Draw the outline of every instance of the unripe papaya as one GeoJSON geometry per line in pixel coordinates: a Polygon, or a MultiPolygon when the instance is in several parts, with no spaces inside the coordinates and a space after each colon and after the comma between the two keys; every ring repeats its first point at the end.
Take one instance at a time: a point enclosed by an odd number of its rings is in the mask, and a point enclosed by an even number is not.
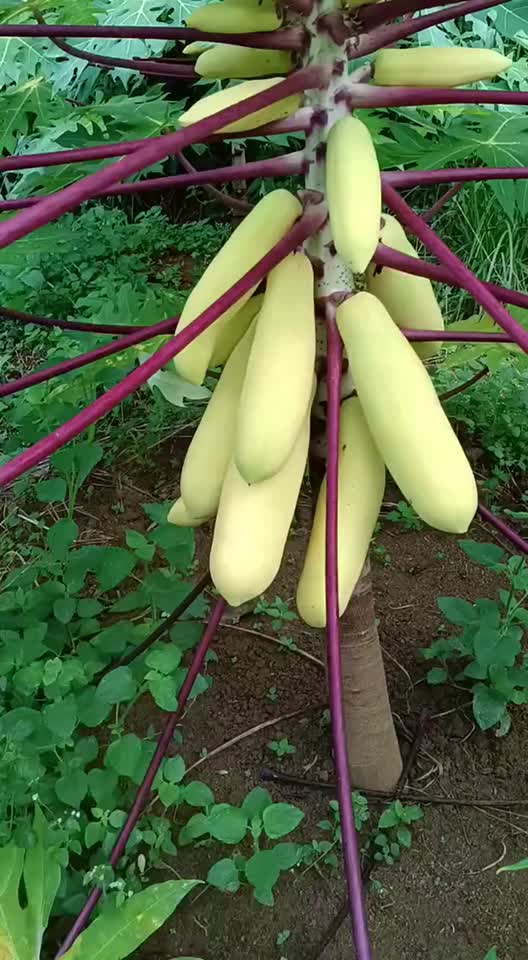
{"type": "Polygon", "coordinates": [[[207,517],[197,518],[190,515],[182,498],[180,497],[175,502],[169,511],[167,518],[168,522],[181,527],[197,527],[207,522],[211,517],[207,517]]]}
{"type": "MultiPolygon", "coordinates": [[[[179,117],[181,126],[188,126],[241,101],[264,91],[283,81],[282,77],[248,80],[216,92],[200,99],[179,117]]],[[[221,128],[219,132],[240,132],[264,125],[287,117],[295,113],[301,102],[301,96],[296,94],[289,96],[221,128]]]]}
{"type": "Polygon", "coordinates": [[[252,485],[246,484],[232,460],[228,468],[222,490],[215,526],[210,557],[211,577],[216,588],[231,606],[237,606],[260,595],[271,585],[279,569],[302,481],[307,459],[309,436],[309,417],[306,418],[291,455],[281,470],[268,480],[252,485]]]}
{"type": "Polygon", "coordinates": [[[260,483],[278,472],[289,457],[306,417],[311,398],[314,370],[316,343],[313,270],[309,259],[303,252],[287,256],[268,276],[264,301],[258,316],[237,417],[234,454],[235,464],[247,483],[260,483]]]}
{"type": "Polygon", "coordinates": [[[227,44],[216,44],[199,56],[195,66],[197,73],[204,78],[217,79],[233,79],[258,77],[288,73],[292,64],[290,53],[283,51],[276,51],[265,49],[256,49],[227,44]]]}
{"type": "MultiPolygon", "coordinates": [[[[178,333],[184,329],[263,257],[287,232],[302,212],[301,205],[295,196],[285,189],[278,189],[264,196],[233,232],[219,252],[208,266],[186,301],[178,326],[178,333]]],[[[178,375],[195,384],[201,384],[211,360],[214,348],[225,326],[249,299],[254,291],[254,286],[198,337],[176,356],[174,362],[178,375]]]]}
{"type": "Polygon", "coordinates": [[[182,53],[189,56],[193,56],[197,57],[215,45],[211,42],[198,41],[194,41],[182,48],[182,53]]]}
{"type": "Polygon", "coordinates": [[[234,349],[246,332],[260,309],[264,299],[264,294],[251,297],[247,302],[225,325],[219,334],[215,344],[209,365],[212,369],[217,366],[223,366],[231,355],[234,349]]]}
{"type": "MultiPolygon", "coordinates": [[[[443,317],[430,280],[384,266],[380,267],[371,262],[367,271],[367,289],[383,303],[394,321],[399,327],[420,330],[444,330],[443,317]]],[[[400,223],[394,217],[383,213],[380,239],[383,244],[409,256],[419,259],[418,255],[408,239],[400,223]]],[[[413,343],[414,349],[422,359],[427,359],[438,353],[441,345],[436,342],[413,343]]]]}
{"type": "MultiPolygon", "coordinates": [[[[338,590],[340,616],[344,612],[359,578],[368,553],[369,546],[379,513],[385,486],[385,466],[370,434],[357,397],[344,400],[340,412],[338,479],[338,590]]],[[[320,628],[326,626],[325,567],[326,496],[326,477],[320,489],[304,563],[297,590],[297,608],[302,619],[310,626],[320,628]]]]}
{"type": "Polygon", "coordinates": [[[214,33],[219,32],[236,34],[250,32],[260,32],[273,31],[281,25],[281,20],[277,13],[274,2],[264,0],[260,3],[234,2],[213,3],[196,8],[187,19],[187,27],[214,33]]]}
{"type": "Polygon", "coordinates": [[[423,46],[402,49],[389,47],[380,50],[376,55],[374,61],[374,82],[379,85],[426,87],[454,87],[491,78],[511,67],[512,61],[496,51],[484,48],[442,47],[423,46]]]}
{"type": "Polygon", "coordinates": [[[251,327],[234,350],[226,364],[187,451],[181,471],[180,488],[181,496],[190,515],[199,517],[216,515],[223,481],[233,448],[234,432],[239,402],[255,327],[251,327]]]}
{"type": "Polygon", "coordinates": [[[380,301],[369,292],[362,292],[346,300],[337,308],[337,324],[344,342],[361,406],[374,441],[387,467],[402,493],[423,520],[432,526],[448,532],[461,533],[468,529],[477,507],[477,488],[470,465],[442,407],[425,368],[380,301]]]}
{"type": "Polygon", "coordinates": [[[337,251],[354,272],[363,272],[371,259],[378,241],[381,207],[381,184],[379,167],[374,146],[369,131],[361,121],[354,117],[347,116],[338,120],[331,129],[327,140],[326,163],[326,186],[331,229],[337,251]]]}

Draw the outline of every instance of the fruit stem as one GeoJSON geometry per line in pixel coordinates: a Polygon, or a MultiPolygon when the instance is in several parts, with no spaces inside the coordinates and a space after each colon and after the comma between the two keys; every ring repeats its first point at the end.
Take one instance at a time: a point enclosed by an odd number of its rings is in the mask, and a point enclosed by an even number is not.
{"type": "Polygon", "coordinates": [[[416,186],[428,186],[445,183],[454,183],[477,182],[492,180],[515,180],[528,178],[528,167],[520,166],[512,166],[510,167],[494,167],[456,168],[400,171],[392,171],[382,174],[382,180],[397,189],[408,188],[416,186]]]}
{"type": "Polygon", "coordinates": [[[506,333],[510,334],[514,340],[524,351],[528,353],[528,331],[523,329],[504,308],[496,298],[447,246],[427,224],[413,211],[402,197],[389,184],[383,183],[383,200],[404,226],[409,229],[440,262],[450,270],[457,281],[506,333]]]}
{"type": "Polygon", "coordinates": [[[482,104],[486,103],[528,105],[528,91],[493,90],[446,88],[393,87],[348,83],[340,92],[339,96],[346,101],[350,108],[369,108],[438,105],[457,103],[482,104]]]}

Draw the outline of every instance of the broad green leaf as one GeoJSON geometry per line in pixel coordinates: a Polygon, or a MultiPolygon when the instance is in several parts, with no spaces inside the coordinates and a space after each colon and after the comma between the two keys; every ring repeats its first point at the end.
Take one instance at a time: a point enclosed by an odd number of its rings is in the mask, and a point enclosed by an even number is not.
{"type": "Polygon", "coordinates": [[[473,712],[476,720],[479,726],[482,730],[487,730],[500,723],[507,706],[507,698],[497,690],[484,684],[480,683],[474,687],[473,694],[473,712]]]}
{"type": "Polygon", "coordinates": [[[178,756],[165,760],[163,767],[163,775],[166,780],[172,783],[180,783],[185,774],[185,763],[184,759],[180,754],[178,756]]]}
{"type": "Polygon", "coordinates": [[[74,521],[64,517],[47,530],[47,542],[50,550],[54,557],[59,560],[65,559],[68,551],[77,538],[79,530],[77,525],[74,521]]]}
{"type": "Polygon", "coordinates": [[[158,795],[161,803],[166,807],[177,805],[181,802],[183,789],[177,784],[163,781],[158,786],[158,795]]]}
{"type": "Polygon", "coordinates": [[[179,845],[184,846],[188,845],[194,840],[202,837],[209,833],[209,818],[201,812],[192,816],[181,829],[178,836],[178,841],[179,845]]]}
{"type": "Polygon", "coordinates": [[[302,854],[302,847],[298,844],[290,842],[276,844],[272,849],[272,851],[279,865],[281,870],[287,870],[292,868],[298,864],[302,854]]]}
{"type": "Polygon", "coordinates": [[[273,899],[272,890],[280,875],[281,869],[279,859],[275,854],[273,850],[261,850],[253,855],[245,864],[245,872],[247,881],[254,887],[257,894],[257,900],[265,905],[273,905],[273,899]]]}
{"type": "Polygon", "coordinates": [[[19,903],[19,887],[24,861],[24,851],[11,844],[0,850],[0,931],[5,940],[6,947],[0,943],[6,953],[6,960],[34,960],[33,943],[33,933],[28,923],[28,918],[23,912],[19,903]]]}
{"type": "Polygon", "coordinates": [[[448,677],[448,670],[445,668],[435,667],[428,671],[426,675],[427,682],[432,685],[438,685],[443,683],[447,681],[448,677]]]}
{"type": "Polygon", "coordinates": [[[96,688],[90,685],[83,690],[76,696],[79,721],[86,726],[92,728],[100,725],[108,716],[111,710],[111,704],[100,699],[95,696],[96,688]]]}
{"type": "Polygon", "coordinates": [[[458,541],[459,545],[469,558],[483,566],[491,568],[495,568],[499,565],[504,563],[506,559],[506,554],[504,550],[495,544],[489,543],[479,543],[469,540],[458,541]]]}
{"type": "Polygon", "coordinates": [[[66,774],[58,779],[55,783],[55,791],[59,800],[68,806],[78,810],[88,791],[88,778],[86,773],[81,770],[69,770],[66,774]]]}
{"type": "Polygon", "coordinates": [[[242,805],[242,809],[250,821],[255,817],[261,817],[265,809],[273,803],[272,798],[267,790],[259,786],[251,790],[244,799],[242,805]]]}
{"type": "Polygon", "coordinates": [[[198,781],[192,781],[185,785],[183,792],[183,799],[190,806],[206,808],[214,804],[214,794],[208,785],[198,781]]]}
{"type": "Polygon", "coordinates": [[[61,740],[68,740],[76,727],[78,722],[77,711],[77,704],[74,696],[71,694],[61,700],[56,701],[45,706],[42,712],[47,727],[61,740]]]}
{"type": "Polygon", "coordinates": [[[240,842],[246,833],[247,825],[247,818],[244,812],[238,808],[228,804],[218,804],[213,809],[208,818],[208,825],[209,831],[215,839],[228,844],[236,844],[240,842]]]}
{"type": "Polygon", "coordinates": [[[105,770],[98,768],[94,768],[88,772],[88,783],[89,791],[96,803],[101,809],[106,810],[114,806],[116,799],[116,791],[118,784],[118,778],[117,773],[110,769],[105,770]]]}
{"type": "Polygon", "coordinates": [[[77,602],[74,598],[68,597],[61,597],[54,601],[53,610],[54,615],[59,622],[63,624],[67,624],[71,622],[76,611],[77,602]]]}
{"type": "Polygon", "coordinates": [[[445,617],[452,623],[458,625],[465,625],[474,622],[476,618],[474,606],[467,601],[457,597],[439,597],[436,602],[438,607],[445,617]]]}
{"type": "Polygon", "coordinates": [[[95,919],[64,956],[66,960],[123,960],[128,957],[172,915],[184,897],[201,882],[197,880],[170,881],[151,886],[130,898],[119,908],[105,912],[95,919]]]}
{"type": "Polygon", "coordinates": [[[144,561],[149,562],[153,559],[155,548],[153,544],[149,542],[147,538],[138,531],[132,530],[126,530],[126,543],[129,548],[134,551],[138,558],[144,561]]]}
{"type": "Polygon", "coordinates": [[[36,495],[38,500],[45,503],[60,502],[64,501],[66,497],[66,483],[63,478],[57,477],[47,480],[40,481],[36,486],[36,495]]]}
{"type": "Polygon", "coordinates": [[[304,818],[305,814],[302,810],[295,806],[287,803],[277,803],[267,807],[264,811],[262,816],[265,834],[271,839],[278,839],[293,831],[304,818]]]}
{"type": "Polygon", "coordinates": [[[130,668],[126,666],[121,666],[112,670],[102,678],[97,687],[95,695],[106,703],[115,704],[132,700],[135,696],[137,691],[137,683],[130,668]]]}
{"type": "Polygon", "coordinates": [[[179,407],[185,407],[185,400],[205,400],[210,396],[210,392],[206,387],[200,386],[195,386],[177,375],[174,371],[168,370],[160,370],[150,378],[147,382],[151,389],[157,388],[166,400],[174,406],[179,407]]]}
{"type": "Polygon", "coordinates": [[[136,564],[136,559],[133,554],[128,551],[118,547],[105,547],[96,571],[96,576],[101,590],[105,592],[114,588],[126,578],[132,571],[136,564]]]}
{"type": "Polygon", "coordinates": [[[147,656],[145,661],[147,666],[151,669],[155,670],[162,674],[171,674],[179,665],[182,658],[182,650],[174,644],[165,644],[157,647],[150,651],[147,656]]]}
{"type": "Polygon", "coordinates": [[[106,752],[104,762],[106,767],[113,769],[118,775],[133,778],[142,759],[142,741],[134,734],[128,734],[110,744],[106,752]]]}
{"type": "Polygon", "coordinates": [[[102,604],[97,600],[93,598],[86,598],[84,599],[80,599],[77,603],[77,615],[81,618],[91,618],[95,617],[104,609],[102,604]]]}
{"type": "Polygon", "coordinates": [[[223,892],[236,893],[240,887],[239,871],[232,859],[226,858],[219,861],[210,868],[207,875],[207,882],[223,892]]]}

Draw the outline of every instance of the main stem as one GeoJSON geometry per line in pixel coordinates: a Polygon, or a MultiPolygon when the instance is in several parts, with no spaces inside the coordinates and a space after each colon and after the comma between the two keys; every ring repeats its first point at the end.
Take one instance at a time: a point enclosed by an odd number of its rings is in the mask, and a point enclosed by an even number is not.
{"type": "MultiPolygon", "coordinates": [[[[337,570],[337,520],[336,516],[338,435],[338,406],[341,359],[334,317],[336,304],[354,290],[353,274],[334,250],[329,223],[305,242],[305,248],[315,266],[317,279],[316,295],[318,304],[326,319],[326,330],[322,327],[318,342],[320,356],[328,352],[327,494],[326,574],[327,578],[327,653],[332,735],[335,759],[343,841],[343,851],[355,947],[358,960],[367,960],[371,957],[362,898],[361,872],[350,802],[350,771],[365,771],[367,777],[363,785],[368,786],[368,777],[373,776],[372,747],[367,748],[370,730],[366,731],[361,744],[354,734],[355,729],[365,730],[367,720],[361,697],[355,697],[356,671],[350,668],[347,651],[355,648],[358,624],[353,616],[339,623],[335,594],[337,570]],[[358,708],[343,711],[343,701],[358,708]]],[[[327,14],[332,14],[334,7],[332,0],[317,0],[306,24],[310,38],[305,64],[321,66],[330,73],[326,86],[308,93],[307,100],[315,118],[306,140],[305,158],[306,170],[305,185],[308,190],[325,196],[325,147],[329,128],[348,111],[337,95],[347,71],[346,50],[321,29],[327,14]]],[[[376,698],[381,710],[380,717],[369,715],[375,729],[381,725],[393,732],[381,751],[376,738],[375,768],[382,771],[382,781],[378,772],[372,782],[392,787],[398,779],[401,763],[392,721],[374,616],[372,608],[369,635],[375,638],[379,655],[375,663],[376,679],[367,670],[360,673],[366,685],[381,686],[386,695],[376,698]]],[[[325,471],[320,461],[320,444],[315,436],[311,453],[310,473],[313,478],[325,471]]]]}

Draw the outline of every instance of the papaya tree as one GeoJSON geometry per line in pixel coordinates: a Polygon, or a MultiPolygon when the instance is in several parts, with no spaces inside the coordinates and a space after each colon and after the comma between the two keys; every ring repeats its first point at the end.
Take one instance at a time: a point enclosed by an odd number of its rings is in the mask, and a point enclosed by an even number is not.
{"type": "MultiPolygon", "coordinates": [[[[423,30],[496,6],[500,0],[463,0],[424,14],[426,0],[384,0],[378,3],[290,0],[280,7],[271,0],[223,0],[196,9],[185,27],[158,26],[133,29],[94,25],[31,23],[1,25],[0,37],[52,37],[63,52],[105,68],[128,67],[147,75],[239,81],[196,100],[182,116],[180,130],[155,138],[0,160],[1,171],[116,157],[121,158],[51,195],[4,202],[2,208],[16,213],[0,223],[0,248],[15,242],[93,197],[269,177],[305,178],[299,193],[279,187],[267,193],[239,224],[189,295],[181,317],[129,332],[113,343],[2,386],[4,396],[164,333],[171,335],[146,361],[62,426],[0,467],[0,484],[6,486],[99,420],[169,363],[189,382],[200,385],[211,366],[224,369],[186,456],[179,495],[168,517],[175,524],[194,526],[215,519],[209,572],[219,595],[180,692],[178,711],[170,715],[137,796],[110,856],[111,865],[118,863],[144,804],[227,603],[236,606],[256,598],[271,585],[279,569],[308,460],[314,504],[313,521],[297,592],[298,611],[308,625],[326,631],[329,697],[345,868],[356,953],[359,960],[371,957],[351,804],[351,786],[392,789],[400,776],[401,760],[389,703],[368,568],[368,549],[383,497],[386,469],[424,522],[449,533],[466,532],[477,510],[498,524],[477,500],[477,488],[468,460],[439,403],[426,364],[443,341],[511,342],[527,353],[528,335],[503,304],[528,305],[528,296],[479,280],[402,197],[402,189],[446,183],[451,186],[442,203],[464,182],[527,179],[528,167],[381,170],[368,124],[370,114],[396,107],[456,104],[527,104],[528,92],[465,87],[504,73],[512,63],[490,49],[395,46],[423,30]],[[183,175],[123,183],[133,175],[194,144],[275,133],[304,133],[304,149],[283,156],[196,172],[186,160],[183,175]],[[122,60],[76,49],[71,38],[170,39],[188,44],[179,60],[122,60]],[[433,280],[461,288],[487,313],[495,328],[469,332],[446,330],[431,284],[433,280]],[[416,238],[437,262],[419,258],[409,236],[416,238]]],[[[79,936],[103,891],[94,888],[61,949],[65,952],[79,936]]],[[[501,521],[501,529],[526,553],[528,545],[501,521]]]]}

